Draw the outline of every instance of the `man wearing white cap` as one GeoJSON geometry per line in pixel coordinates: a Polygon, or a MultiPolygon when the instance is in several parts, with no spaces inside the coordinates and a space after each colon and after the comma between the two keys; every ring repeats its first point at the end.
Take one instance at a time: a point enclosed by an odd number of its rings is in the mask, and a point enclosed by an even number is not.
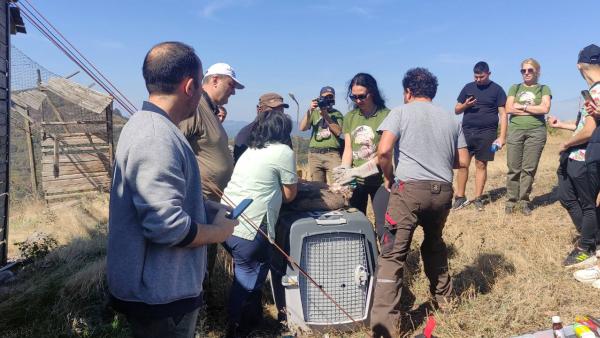
{"type": "Polygon", "coordinates": [[[222,191],[230,179],[233,169],[233,161],[228,148],[228,137],[217,116],[219,112],[219,106],[227,103],[230,96],[235,94],[235,89],[243,89],[244,87],[237,79],[234,69],[226,63],[217,63],[208,68],[202,83],[204,92],[195,114],[180,123],[180,128],[190,143],[195,153],[201,169],[204,195],[209,199],[215,201],[220,201],[221,196],[214,190],[214,186],[222,191]]]}
{"type": "MultiPolygon", "coordinates": [[[[228,136],[218,118],[219,106],[227,103],[230,96],[235,94],[235,89],[243,89],[244,85],[238,81],[234,70],[230,65],[223,63],[216,63],[208,68],[202,82],[203,93],[197,108],[194,114],[180,123],[179,127],[189,142],[196,156],[201,173],[202,191],[204,196],[211,201],[220,202],[221,198],[220,192],[224,189],[231,178],[234,166],[233,159],[228,147],[228,136]]],[[[216,258],[217,245],[210,245],[208,249],[208,271],[211,272],[216,258]]]]}

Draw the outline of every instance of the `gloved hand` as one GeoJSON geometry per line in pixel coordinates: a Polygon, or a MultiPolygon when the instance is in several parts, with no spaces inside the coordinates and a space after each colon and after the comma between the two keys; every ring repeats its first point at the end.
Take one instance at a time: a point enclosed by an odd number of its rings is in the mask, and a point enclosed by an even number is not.
{"type": "Polygon", "coordinates": [[[379,170],[376,164],[376,159],[374,158],[367,162],[355,168],[348,168],[342,169],[339,167],[334,168],[333,173],[333,177],[335,181],[340,184],[347,184],[354,180],[354,178],[359,177],[365,178],[372,175],[377,174],[379,170]]]}
{"type": "Polygon", "coordinates": [[[334,168],[333,168],[332,172],[333,180],[337,182],[339,178],[343,177],[347,171],[351,169],[352,168],[348,165],[343,164],[339,166],[334,168]]]}
{"type": "Polygon", "coordinates": [[[360,177],[365,178],[378,173],[380,171],[379,170],[376,163],[376,159],[374,158],[367,162],[355,168],[351,169],[352,173],[354,177],[360,177]]]}
{"type": "Polygon", "coordinates": [[[348,168],[348,169],[333,174],[334,181],[339,184],[342,185],[348,184],[354,180],[354,174],[353,169],[348,168]]]}

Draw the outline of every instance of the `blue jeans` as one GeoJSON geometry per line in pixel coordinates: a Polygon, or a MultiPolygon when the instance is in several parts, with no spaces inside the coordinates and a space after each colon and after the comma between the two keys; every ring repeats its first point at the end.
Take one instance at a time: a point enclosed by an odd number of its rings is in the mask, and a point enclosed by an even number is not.
{"type": "MultiPolygon", "coordinates": [[[[234,236],[230,236],[223,244],[224,248],[229,252],[233,259],[234,265],[234,280],[230,290],[228,309],[229,325],[252,326],[258,324],[262,318],[262,313],[261,292],[269,270],[272,251],[268,241],[262,234],[257,233],[256,237],[251,241],[234,236]]],[[[266,225],[260,226],[266,233],[266,225]]]]}

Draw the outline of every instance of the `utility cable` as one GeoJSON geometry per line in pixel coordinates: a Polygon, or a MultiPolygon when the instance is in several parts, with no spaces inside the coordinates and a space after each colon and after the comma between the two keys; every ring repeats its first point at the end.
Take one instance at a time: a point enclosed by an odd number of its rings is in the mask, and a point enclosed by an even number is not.
{"type": "Polygon", "coordinates": [[[105,77],[103,73],[89,60],[64,36],[52,23],[27,0],[22,0],[26,3],[59,35],[69,46],[89,64],[117,93],[122,96],[125,101],[133,107],[135,108],[135,105],[129,101],[127,97],[119,91],[119,90],[109,79],[105,77]]]}
{"type": "Polygon", "coordinates": [[[91,70],[71,51],[65,46],[63,42],[59,40],[57,36],[47,29],[40,19],[38,18],[25,7],[21,5],[16,5],[21,9],[26,19],[33,25],[47,38],[71,60],[81,68],[89,76],[95,81],[120,104],[125,109],[131,114],[135,113],[135,108],[129,105],[119,95],[114,92],[91,70]]]}
{"type": "Polygon", "coordinates": [[[46,30],[41,22],[38,21],[40,20],[31,13],[24,9],[22,12],[28,21],[32,24],[58,48],[70,59],[75,63],[91,77],[95,81],[101,85],[104,90],[105,90],[131,114],[135,111],[125,103],[119,96],[114,93],[90,70],[69,50],[64,45],[61,41],[59,41],[53,33],[46,30]]]}

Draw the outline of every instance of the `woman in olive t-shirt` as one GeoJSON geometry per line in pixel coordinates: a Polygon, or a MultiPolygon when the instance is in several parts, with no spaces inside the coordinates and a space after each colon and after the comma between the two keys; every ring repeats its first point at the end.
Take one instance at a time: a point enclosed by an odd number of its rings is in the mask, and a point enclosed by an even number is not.
{"type": "MultiPolygon", "coordinates": [[[[376,151],[381,136],[377,131],[379,126],[387,116],[390,110],[385,106],[385,102],[380,93],[376,81],[370,74],[358,73],[351,79],[348,89],[348,96],[353,102],[353,110],[347,113],[344,119],[343,129],[344,139],[344,149],[342,159],[342,165],[349,167],[357,167],[376,157],[376,151]]],[[[372,202],[375,194],[383,182],[381,172],[364,178],[356,178],[357,185],[350,200],[350,205],[366,214],[368,198],[370,195],[372,202]]]]}
{"type": "Polygon", "coordinates": [[[507,141],[507,162],[508,168],[506,213],[512,213],[517,204],[524,215],[531,215],[531,207],[529,203],[529,195],[531,191],[534,178],[542,152],[546,142],[546,134],[545,115],[549,112],[551,104],[551,92],[549,87],[538,83],[540,72],[540,64],[534,59],[530,58],[521,62],[521,71],[523,82],[510,87],[507,97],[506,110],[510,117],[507,141]]]}

